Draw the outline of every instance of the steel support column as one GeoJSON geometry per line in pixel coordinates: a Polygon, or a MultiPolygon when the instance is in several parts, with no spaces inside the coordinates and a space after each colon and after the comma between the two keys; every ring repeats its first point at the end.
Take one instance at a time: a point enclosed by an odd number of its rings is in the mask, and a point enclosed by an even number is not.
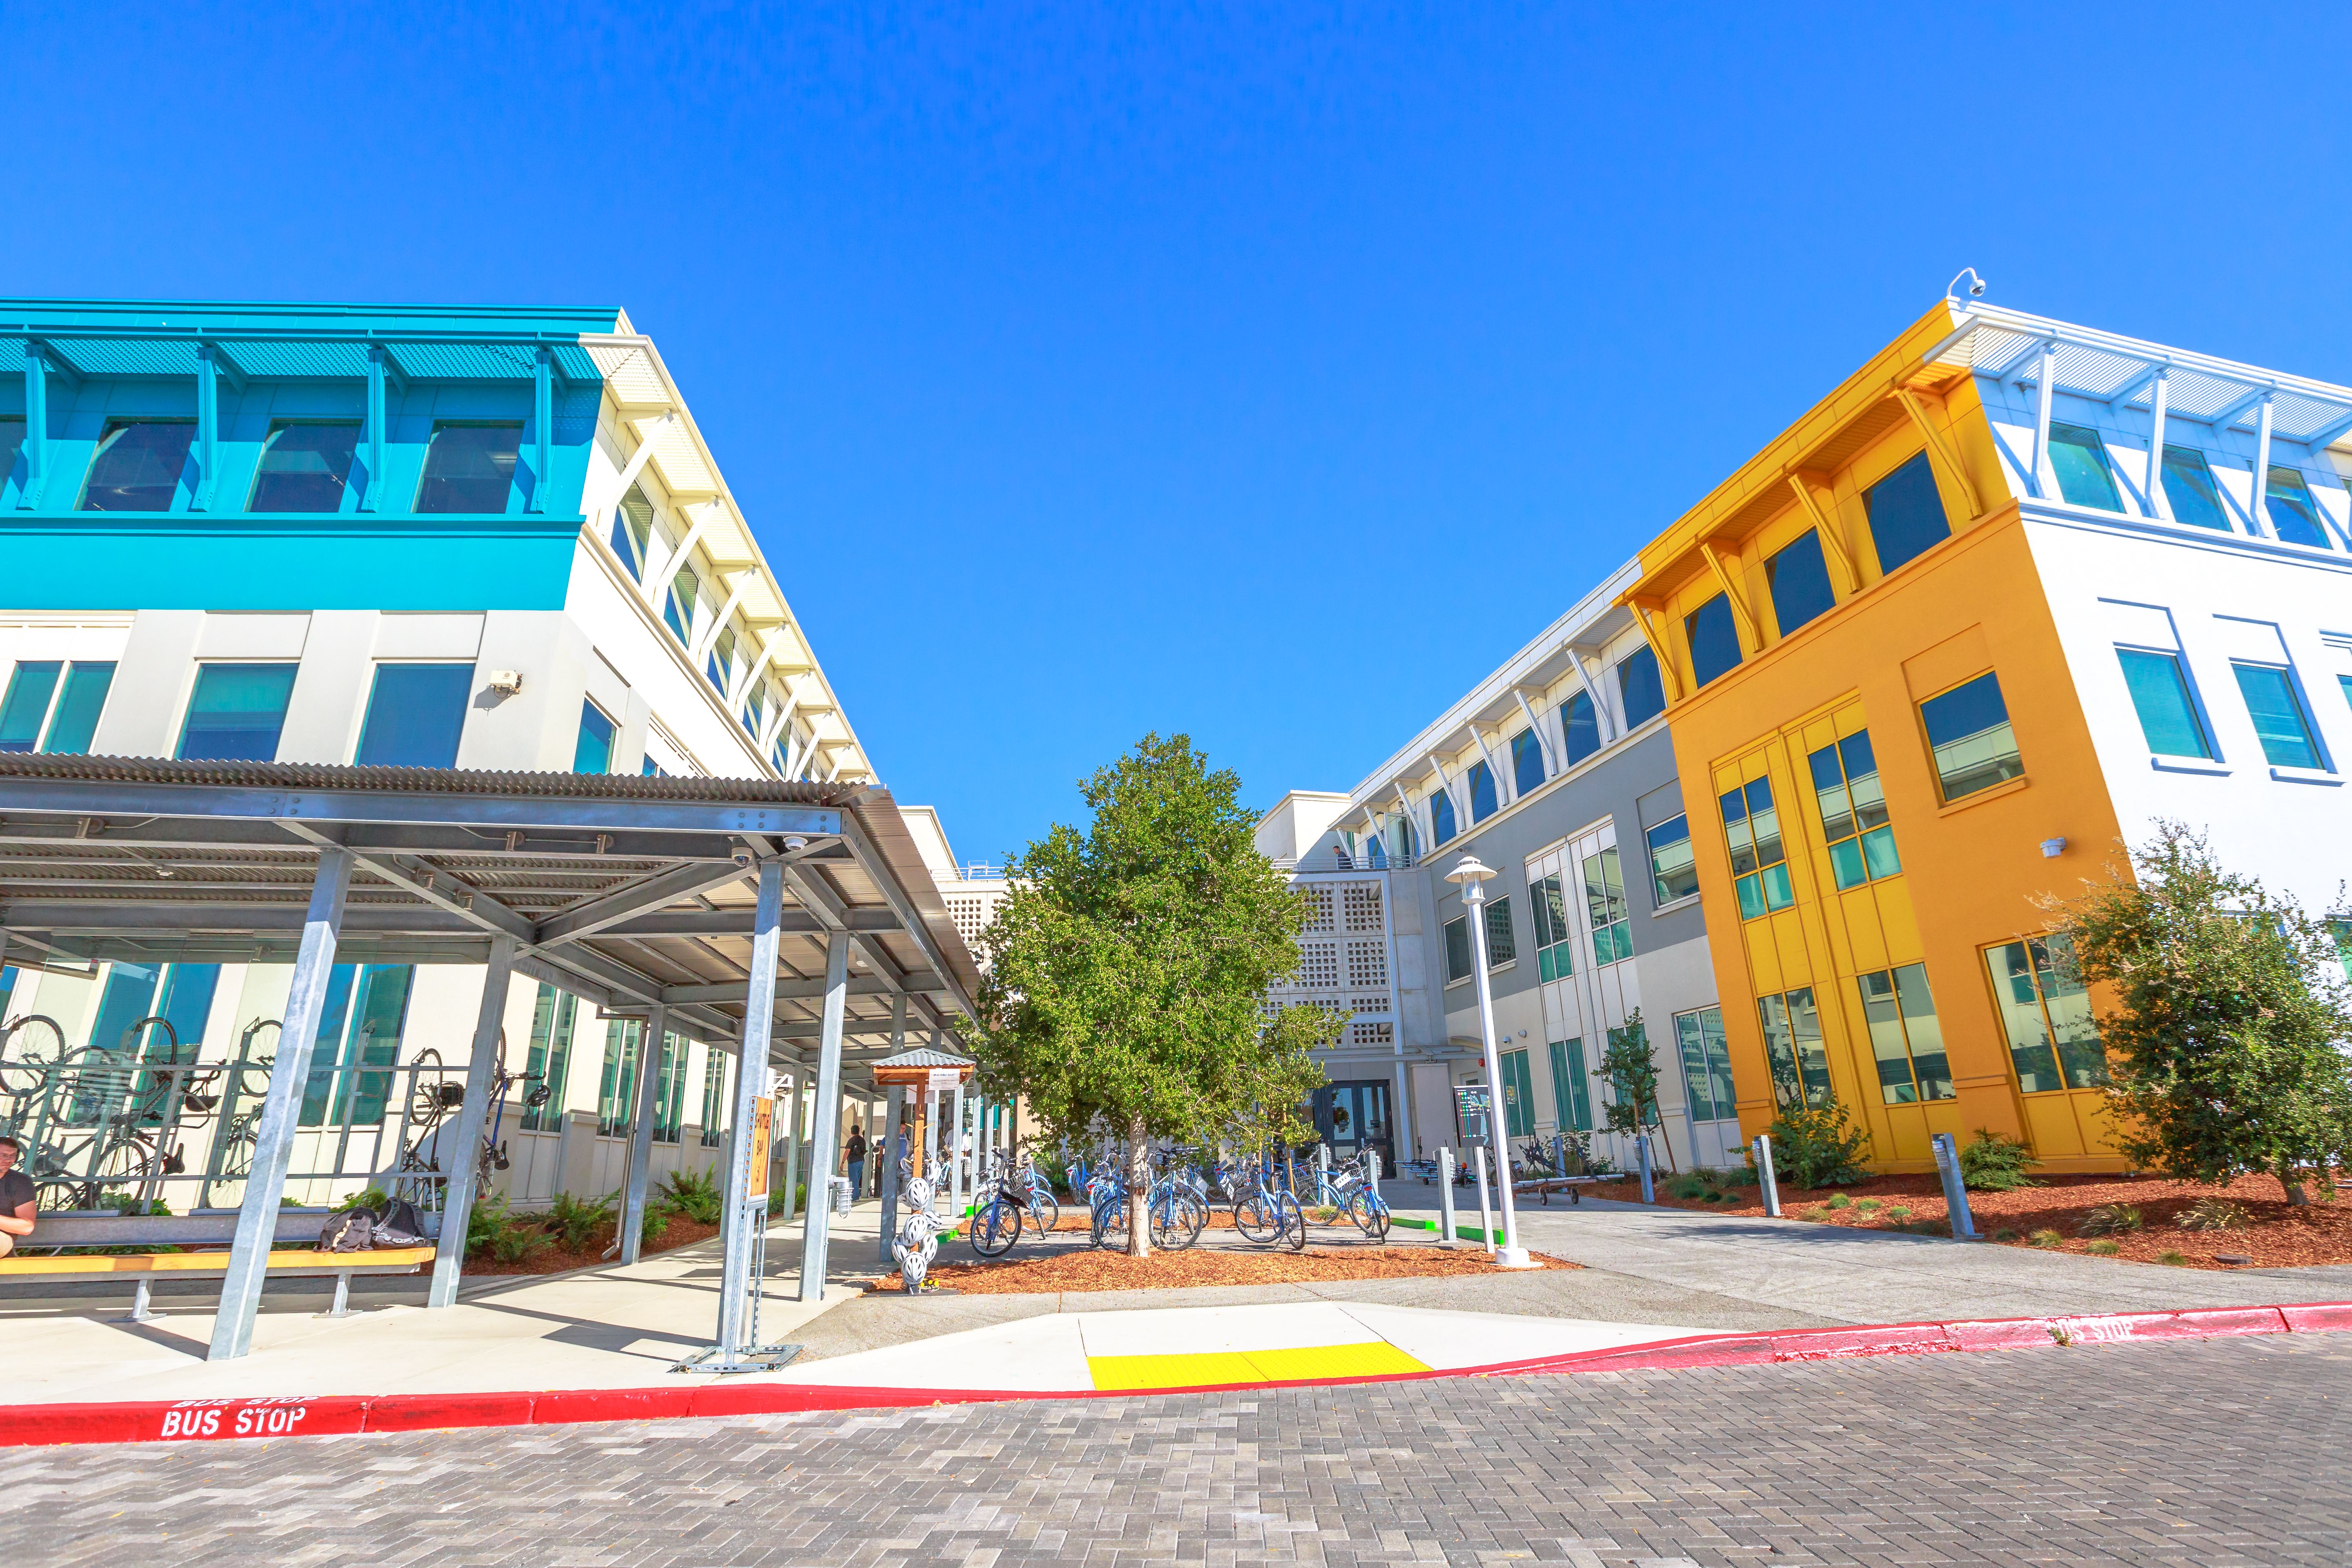
{"type": "Polygon", "coordinates": [[[798,1201],[795,1194],[801,1177],[801,1150],[805,1121],[803,1110],[806,1085],[804,1070],[795,1067],[792,1079],[792,1090],[782,1116],[784,1208],[782,1216],[783,1223],[789,1224],[797,1212],[798,1201]]]}
{"type": "Polygon", "coordinates": [[[236,1359],[248,1354],[301,1106],[331,978],[352,864],[352,852],[339,846],[321,847],[282,1023],[278,1050],[268,1080],[207,1360],[236,1359]]]}
{"type": "Polygon", "coordinates": [[[457,1132],[455,1154],[443,1153],[448,1168],[444,1185],[442,1221],[426,1306],[441,1309],[454,1304],[461,1276],[470,1209],[477,1196],[476,1179],[488,1110],[499,1058],[502,1025],[517,946],[511,936],[492,937],[457,1132]]]}
{"type": "Polygon", "coordinates": [[[782,875],[782,862],[771,858],[760,866],[751,962],[747,984],[747,1006],[730,1130],[725,1150],[727,1171],[722,1215],[723,1262],[717,1338],[721,1352],[750,1348],[742,1343],[749,1290],[761,1285],[748,1279],[751,1242],[749,1147],[757,1100],[765,1088],[781,940],[782,875]]]}
{"type": "Polygon", "coordinates": [[[639,1050],[639,1079],[631,1133],[628,1182],[620,1220],[621,1264],[635,1264],[641,1258],[654,1127],[660,1106],[659,1065],[667,1022],[667,1007],[658,1002],[651,1005],[639,1050]]]}
{"type": "MultiPolygon", "coordinates": [[[[829,1183],[836,1143],[841,1096],[841,1064],[850,952],[853,937],[845,930],[832,932],[827,948],[826,987],[822,1007],[820,1042],[811,1131],[813,1166],[821,1150],[829,1183]]],[[[803,1303],[823,1301],[828,1260],[830,1204],[813,1193],[803,1236],[799,1297],[803,1303]]]]}

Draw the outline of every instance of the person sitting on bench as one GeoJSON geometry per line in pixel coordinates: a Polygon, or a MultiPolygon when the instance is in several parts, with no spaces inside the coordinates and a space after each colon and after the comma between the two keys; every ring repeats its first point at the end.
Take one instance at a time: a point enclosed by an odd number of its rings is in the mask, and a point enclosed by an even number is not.
{"type": "Polygon", "coordinates": [[[16,1168],[23,1147],[14,1137],[0,1136],[0,1258],[12,1253],[19,1237],[31,1236],[35,1228],[37,1195],[33,1183],[25,1173],[16,1168]]]}

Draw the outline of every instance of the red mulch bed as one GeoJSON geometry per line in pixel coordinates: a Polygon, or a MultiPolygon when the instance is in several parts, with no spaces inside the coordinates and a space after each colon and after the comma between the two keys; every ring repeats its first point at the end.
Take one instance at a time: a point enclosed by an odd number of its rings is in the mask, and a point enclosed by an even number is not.
{"type": "MultiPolygon", "coordinates": [[[[2280,1183],[2269,1175],[2244,1175],[2219,1187],[2140,1175],[2044,1175],[2041,1185],[2007,1192],[1969,1192],[1969,1206],[1979,1234],[2005,1244],[2032,1247],[2034,1231],[2055,1230],[2062,1239],[2054,1249],[2084,1254],[2089,1241],[2079,1229],[2089,1209],[2124,1204],[2140,1211],[2144,1228],[2103,1238],[2119,1244],[2119,1260],[2156,1263],[2168,1252],[2182,1255],[2182,1266],[2211,1269],[2250,1266],[2221,1264],[2216,1254],[2250,1258],[2253,1267],[2280,1268],[2352,1263],[2352,1190],[2330,1201],[2308,1185],[2309,1206],[2291,1209],[2280,1183]],[[2250,1224],[2224,1231],[2188,1230],[2175,1221],[2199,1199],[2222,1195],[2249,1211],[2250,1224]]],[[[1948,1215],[1937,1175],[1881,1175],[1849,1187],[1809,1191],[1781,1185],[1782,1214],[1790,1219],[1865,1228],[1920,1230],[1948,1235],[1948,1215]],[[1852,1206],[1832,1209],[1823,1205],[1843,1193],[1852,1206]],[[1899,1207],[1911,1212],[1900,1219],[1888,1211],[1899,1207]]],[[[1712,1213],[1760,1217],[1764,1213],[1758,1188],[1733,1188],[1741,1201],[1722,1204],[1666,1196],[1664,1176],[1656,1181],[1659,1205],[1712,1213]]],[[[1588,1188],[1597,1197],[1638,1203],[1638,1182],[1623,1181],[1588,1188]]]]}
{"type": "MultiPolygon", "coordinates": [[[[926,1281],[967,1293],[1077,1292],[1494,1273],[1496,1268],[1485,1250],[1422,1244],[1381,1247],[1244,1251],[1228,1247],[1159,1250],[1142,1260],[1114,1251],[1081,1248],[990,1263],[937,1265],[928,1271],[926,1281]]],[[[1574,1268],[1580,1266],[1538,1254],[1529,1255],[1543,1268],[1574,1268]]],[[[874,1281],[874,1289],[898,1290],[903,1283],[896,1272],[874,1281]]]]}
{"type": "MultiPolygon", "coordinates": [[[[616,1226],[609,1223],[600,1227],[580,1252],[568,1251],[559,1244],[541,1251],[521,1262],[499,1263],[484,1251],[477,1251],[466,1260],[464,1273],[468,1277],[552,1274],[606,1263],[601,1254],[614,1243],[616,1226]]],[[[650,1256],[719,1236],[720,1226],[702,1225],[674,1214],[662,1232],[644,1247],[644,1255],[650,1256]]]]}

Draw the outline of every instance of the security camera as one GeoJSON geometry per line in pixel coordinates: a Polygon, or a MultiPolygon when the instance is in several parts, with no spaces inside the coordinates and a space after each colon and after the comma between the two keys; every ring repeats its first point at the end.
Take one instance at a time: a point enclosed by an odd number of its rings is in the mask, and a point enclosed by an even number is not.
{"type": "Polygon", "coordinates": [[[1969,287],[1969,292],[1972,297],[1980,297],[1984,295],[1987,286],[1984,280],[1979,279],[1969,287]]]}
{"type": "Polygon", "coordinates": [[[806,847],[806,838],[795,836],[785,837],[782,842],[785,849],[789,852],[798,851],[806,847]]]}

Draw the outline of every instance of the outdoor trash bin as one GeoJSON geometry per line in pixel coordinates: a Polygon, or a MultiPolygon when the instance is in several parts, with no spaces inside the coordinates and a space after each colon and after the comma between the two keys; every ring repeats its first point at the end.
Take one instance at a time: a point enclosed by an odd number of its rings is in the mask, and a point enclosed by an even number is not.
{"type": "Polygon", "coordinates": [[[829,1178],[831,1195],[831,1211],[836,1215],[847,1215],[851,1209],[851,1183],[847,1177],[837,1175],[829,1178]]]}

